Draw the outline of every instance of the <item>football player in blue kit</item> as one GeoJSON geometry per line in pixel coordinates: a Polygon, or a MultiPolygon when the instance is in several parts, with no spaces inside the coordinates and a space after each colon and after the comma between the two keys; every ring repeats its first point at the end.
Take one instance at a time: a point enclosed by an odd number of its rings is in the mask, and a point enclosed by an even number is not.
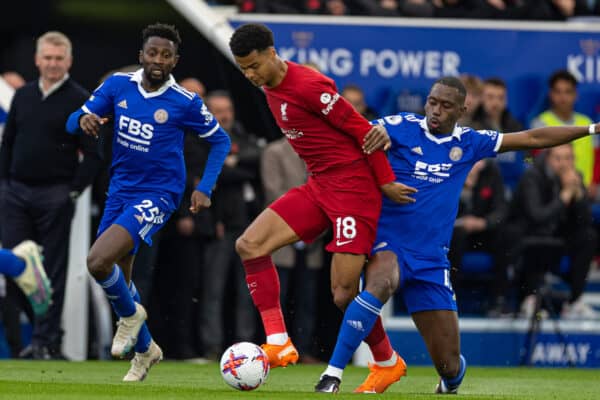
{"type": "Polygon", "coordinates": [[[67,122],[67,130],[72,134],[83,133],[97,137],[101,125],[108,122],[106,116],[112,115],[114,119],[114,132],[108,196],[96,239],[87,258],[87,265],[90,273],[102,287],[119,319],[111,350],[112,356],[122,358],[134,347],[135,355],[124,381],[140,381],[144,379],[150,367],[162,359],[162,351],[152,339],[145,322],[146,313],[131,277],[133,260],[142,240],[151,245],[151,238],[166,222],[179,205],[186,182],[183,152],[184,130],[192,130],[211,145],[204,173],[191,198],[191,212],[197,212],[211,205],[210,196],[230,146],[229,137],[207,109],[201,98],[178,85],[171,73],[179,59],[178,50],[181,42],[178,31],[172,26],[157,23],[146,27],[142,33],[142,48],[139,54],[140,69],[133,73],[115,73],[99,86],[81,108],[73,113],[67,122]]]}
{"type": "MultiPolygon", "coordinates": [[[[369,334],[378,314],[363,306],[362,295],[377,298],[383,306],[399,286],[408,310],[426,345],[440,378],[435,393],[457,393],[466,371],[466,361],[460,353],[459,327],[455,297],[450,281],[450,267],[447,256],[462,187],[471,167],[480,159],[496,156],[498,152],[544,148],[559,145],[600,131],[598,124],[593,124],[588,127],[546,127],[508,134],[485,130],[479,131],[455,125],[465,111],[465,88],[457,78],[448,77],[440,79],[432,86],[425,105],[425,117],[405,112],[376,121],[386,127],[392,142],[388,158],[398,181],[416,189],[415,202],[401,205],[384,199],[374,248],[365,273],[365,288],[347,308],[334,351],[328,367],[320,379],[329,381],[330,392],[336,392],[341,382],[341,373],[360,343],[369,334]]],[[[381,339],[382,346],[373,346],[380,354],[373,353],[376,363],[370,366],[370,375],[354,392],[381,393],[401,377],[405,370],[396,367],[398,355],[392,349],[386,336],[381,339]],[[381,354],[392,355],[386,360],[381,354]]]]}

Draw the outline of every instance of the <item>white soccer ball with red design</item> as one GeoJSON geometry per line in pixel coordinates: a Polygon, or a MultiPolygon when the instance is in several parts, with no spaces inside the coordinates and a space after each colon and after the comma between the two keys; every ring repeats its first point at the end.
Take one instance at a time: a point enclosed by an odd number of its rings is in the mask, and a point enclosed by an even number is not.
{"type": "Polygon", "coordinates": [[[227,349],[221,357],[220,366],[221,374],[226,383],[238,390],[253,390],[257,388],[266,381],[270,370],[268,357],[264,351],[257,345],[249,342],[241,342],[234,344],[227,349]]]}

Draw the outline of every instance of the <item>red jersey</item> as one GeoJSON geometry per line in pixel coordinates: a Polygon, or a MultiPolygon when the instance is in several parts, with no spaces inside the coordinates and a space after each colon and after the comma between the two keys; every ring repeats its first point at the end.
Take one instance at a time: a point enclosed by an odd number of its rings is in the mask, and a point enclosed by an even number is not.
{"type": "Polygon", "coordinates": [[[281,130],[299,156],[305,161],[308,171],[317,175],[328,171],[337,170],[341,167],[349,167],[348,172],[351,176],[353,168],[362,163],[354,163],[364,158],[368,160],[377,182],[380,185],[394,181],[395,176],[383,151],[378,151],[367,157],[362,150],[363,138],[372,127],[368,121],[357,112],[338,92],[333,80],[310,68],[287,61],[288,69],[281,83],[275,88],[264,87],[269,106],[281,130]]]}

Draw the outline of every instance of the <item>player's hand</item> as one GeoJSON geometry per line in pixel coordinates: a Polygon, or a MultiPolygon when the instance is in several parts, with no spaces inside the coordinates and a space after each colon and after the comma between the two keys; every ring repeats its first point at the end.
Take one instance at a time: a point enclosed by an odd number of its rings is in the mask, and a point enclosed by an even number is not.
{"type": "Polygon", "coordinates": [[[80,118],[79,123],[80,127],[86,134],[97,138],[100,131],[100,126],[108,122],[108,118],[102,118],[95,114],[91,113],[92,114],[85,114],[80,118]]]}
{"type": "Polygon", "coordinates": [[[386,130],[383,126],[379,125],[374,125],[370,130],[365,136],[363,140],[363,144],[362,149],[366,154],[370,154],[378,150],[383,149],[384,151],[388,150],[391,146],[391,141],[388,134],[386,130]]]}
{"type": "Polygon", "coordinates": [[[194,215],[204,209],[211,207],[211,202],[210,198],[203,193],[195,189],[191,197],[191,205],[189,209],[194,215]]]}
{"type": "Polygon", "coordinates": [[[415,198],[410,196],[418,192],[418,190],[412,187],[403,184],[398,182],[390,182],[380,187],[384,195],[393,201],[397,203],[403,204],[407,204],[416,202],[415,198]]]}

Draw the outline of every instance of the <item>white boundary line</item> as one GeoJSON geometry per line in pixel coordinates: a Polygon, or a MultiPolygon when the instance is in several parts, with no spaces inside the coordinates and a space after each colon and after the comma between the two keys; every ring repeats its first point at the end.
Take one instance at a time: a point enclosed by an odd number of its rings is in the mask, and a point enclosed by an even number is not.
{"type": "MultiPolygon", "coordinates": [[[[521,318],[515,319],[467,318],[459,318],[460,332],[478,333],[505,332],[515,332],[522,333],[528,331],[530,324],[530,320],[521,318]]],[[[589,320],[585,321],[559,320],[558,325],[561,331],[566,334],[571,334],[575,333],[584,334],[596,334],[600,335],[600,321],[589,320]]],[[[384,320],[384,325],[386,330],[409,331],[417,332],[415,325],[410,317],[391,317],[384,320]]],[[[546,333],[553,333],[555,326],[553,320],[543,320],[541,324],[541,332],[546,333]]]]}
{"type": "Polygon", "coordinates": [[[229,17],[231,21],[273,23],[297,23],[323,25],[356,25],[390,27],[407,27],[439,29],[453,28],[460,29],[483,29],[516,31],[581,32],[600,32],[600,18],[595,22],[585,22],[581,21],[565,22],[517,21],[447,19],[409,18],[393,18],[350,16],[338,16],[334,17],[328,16],[286,15],[262,14],[237,14],[229,17]]]}

